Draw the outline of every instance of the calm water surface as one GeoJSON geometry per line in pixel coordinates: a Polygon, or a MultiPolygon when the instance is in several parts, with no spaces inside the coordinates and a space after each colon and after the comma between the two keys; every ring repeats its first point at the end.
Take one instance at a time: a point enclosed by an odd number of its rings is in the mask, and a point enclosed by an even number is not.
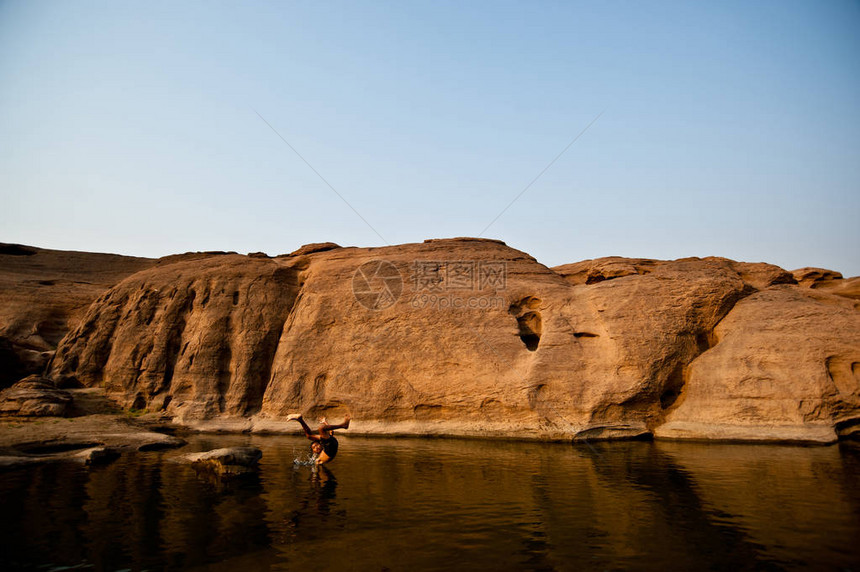
{"type": "Polygon", "coordinates": [[[341,452],[326,472],[293,463],[306,454],[306,441],[297,437],[197,436],[183,450],[126,455],[110,465],[88,469],[66,463],[0,472],[0,552],[3,570],[73,567],[77,569],[330,570],[435,570],[800,569],[860,569],[860,445],[806,447],[672,443],[615,443],[592,446],[443,440],[341,438],[341,452]],[[264,453],[258,474],[232,482],[199,476],[189,467],[171,460],[179,453],[243,444],[258,446],[264,453]]]}

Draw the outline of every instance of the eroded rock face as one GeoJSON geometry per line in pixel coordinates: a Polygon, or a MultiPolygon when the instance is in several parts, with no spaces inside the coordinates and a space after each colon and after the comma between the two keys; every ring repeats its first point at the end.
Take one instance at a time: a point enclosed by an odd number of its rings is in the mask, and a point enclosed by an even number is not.
{"type": "Polygon", "coordinates": [[[817,284],[813,287],[818,291],[831,293],[839,296],[855,300],[854,308],[860,310],[860,276],[847,279],[842,279],[829,281],[817,284]]]}
{"type": "Polygon", "coordinates": [[[838,272],[821,268],[807,267],[795,270],[792,273],[799,284],[809,287],[814,287],[825,282],[844,279],[842,274],[838,272]]]}
{"type": "Polygon", "coordinates": [[[841,273],[830,270],[818,268],[811,268],[807,267],[793,271],[794,276],[800,285],[812,289],[822,292],[826,292],[855,300],[854,308],[860,311],[860,277],[856,277],[845,279],[841,273]]]}
{"type": "Polygon", "coordinates": [[[181,417],[208,418],[222,414],[242,416],[259,410],[272,365],[272,361],[285,320],[299,292],[299,270],[270,260],[233,255],[178,261],[138,273],[123,281],[95,302],[80,325],[59,345],[53,368],[53,377],[64,384],[103,385],[108,396],[131,409],[168,410],[181,417]]]}
{"type": "Polygon", "coordinates": [[[860,420],[860,316],[850,300],[829,294],[789,287],[779,287],[756,293],[741,301],[717,327],[714,334],[715,347],[691,362],[686,390],[664,425],[657,428],[657,435],[665,437],[738,438],[757,440],[804,438],[828,442],[835,439],[837,429],[855,426],[860,420]]]}
{"type": "Polygon", "coordinates": [[[509,436],[548,439],[630,438],[639,436],[751,438],[767,434],[760,427],[778,427],[768,438],[830,440],[858,414],[858,377],[844,374],[860,361],[855,301],[797,285],[795,276],[773,265],[741,263],[721,258],[676,260],[601,259],[550,269],[498,240],[452,239],[382,248],[311,247],[273,259],[228,254],[163,261],[122,281],[95,302],[79,326],[60,343],[51,371],[56,380],[100,386],[127,407],[164,411],[199,427],[251,430],[295,430],[283,417],[295,411],[338,418],[349,412],[354,420],[350,432],[509,436]],[[821,376],[810,382],[806,374],[838,368],[842,389],[835,393],[821,376]],[[747,389],[768,379],[774,391],[760,394],[747,389]],[[738,410],[761,399],[774,401],[768,406],[738,410]],[[774,370],[804,372],[801,376],[776,375],[774,370]]]}
{"type": "Polygon", "coordinates": [[[124,277],[155,264],[156,260],[118,255],[49,250],[27,246],[0,243],[0,387],[5,387],[30,374],[42,374],[58,343],[79,320],[97,297],[124,277]]]}

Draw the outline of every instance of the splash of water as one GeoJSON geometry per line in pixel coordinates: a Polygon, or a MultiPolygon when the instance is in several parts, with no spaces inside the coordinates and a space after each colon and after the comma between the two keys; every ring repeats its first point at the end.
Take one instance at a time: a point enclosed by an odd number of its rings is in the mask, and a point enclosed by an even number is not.
{"type": "Polygon", "coordinates": [[[317,456],[313,454],[303,453],[296,453],[295,450],[293,452],[295,456],[293,461],[295,466],[316,466],[317,456]]]}

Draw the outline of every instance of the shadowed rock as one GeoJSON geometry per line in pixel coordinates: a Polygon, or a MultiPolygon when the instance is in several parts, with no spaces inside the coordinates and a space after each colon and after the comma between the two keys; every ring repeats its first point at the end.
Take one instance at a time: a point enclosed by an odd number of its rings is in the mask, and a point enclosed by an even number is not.
{"type": "Polygon", "coordinates": [[[32,375],[14,384],[12,387],[0,391],[0,413],[9,415],[28,416],[63,416],[72,401],[72,396],[66,391],[57,388],[51,380],[36,375],[32,375]]]}

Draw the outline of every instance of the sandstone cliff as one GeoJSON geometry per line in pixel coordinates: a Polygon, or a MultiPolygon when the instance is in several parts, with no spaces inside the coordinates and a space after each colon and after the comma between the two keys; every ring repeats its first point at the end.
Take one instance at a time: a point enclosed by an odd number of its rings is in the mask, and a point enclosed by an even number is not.
{"type": "Polygon", "coordinates": [[[0,243],[0,338],[0,387],[4,387],[30,374],[42,373],[58,343],[79,320],[97,297],[124,277],[155,264],[156,260],[116,255],[52,250],[14,244],[0,243]]]}
{"type": "Polygon", "coordinates": [[[348,411],[355,420],[350,432],[466,435],[561,439],[624,438],[652,435],[671,438],[781,439],[828,442],[852,431],[860,417],[860,314],[855,282],[835,275],[796,276],[778,267],[713,258],[666,261],[608,258],[548,268],[526,254],[492,240],[452,239],[382,248],[340,248],[328,242],[278,257],[229,255],[169,258],[127,277],[99,297],[59,346],[49,373],[61,385],[100,385],[124,406],[164,411],[183,423],[211,429],[274,430],[294,429],[283,417],[294,410],[338,418],[348,411]]]}

